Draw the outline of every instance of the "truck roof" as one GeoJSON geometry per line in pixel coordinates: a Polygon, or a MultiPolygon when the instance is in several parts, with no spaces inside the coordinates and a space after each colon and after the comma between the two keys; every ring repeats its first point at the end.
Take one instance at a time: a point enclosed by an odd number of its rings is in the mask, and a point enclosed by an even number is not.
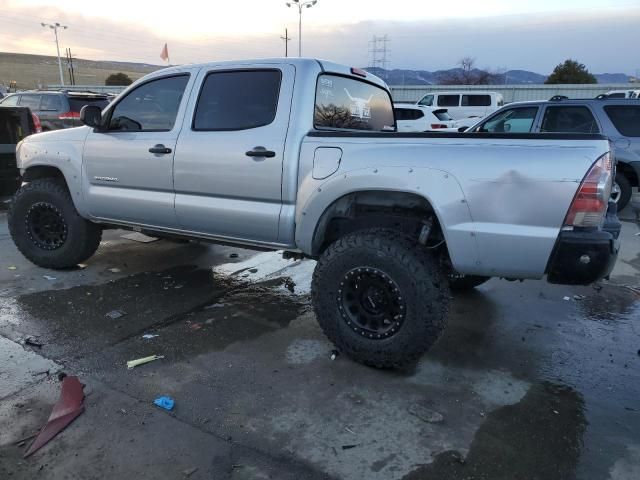
{"type": "Polygon", "coordinates": [[[276,65],[283,64],[293,65],[297,68],[311,68],[315,70],[319,69],[325,72],[351,76],[358,79],[363,79],[380,86],[388,90],[388,87],[383,80],[370,72],[325,60],[312,58],[282,57],[276,57],[272,58],[266,58],[224,61],[188,64],[168,67],[151,73],[143,78],[151,78],[157,75],[164,75],[173,71],[177,72],[184,71],[185,68],[197,68],[202,67],[206,68],[224,66],[232,67],[245,66],[251,66],[257,64],[272,64],[276,65]],[[366,73],[365,77],[353,73],[354,68],[359,71],[366,73]]]}
{"type": "Polygon", "coordinates": [[[557,105],[568,104],[578,104],[582,105],[587,104],[594,104],[598,105],[602,104],[607,105],[615,104],[626,105],[640,105],[640,99],[606,98],[595,98],[579,99],[564,98],[556,100],[536,100],[512,102],[504,106],[537,106],[541,104],[557,105]]]}

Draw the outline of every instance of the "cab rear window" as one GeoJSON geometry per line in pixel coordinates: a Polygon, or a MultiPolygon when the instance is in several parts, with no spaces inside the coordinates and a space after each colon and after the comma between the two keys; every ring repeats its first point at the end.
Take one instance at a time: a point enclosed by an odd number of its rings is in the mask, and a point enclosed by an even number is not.
{"type": "Polygon", "coordinates": [[[314,117],[314,126],[318,129],[335,129],[369,131],[395,131],[395,123],[392,102],[389,94],[385,89],[369,83],[351,78],[328,74],[323,74],[319,76],[317,84],[314,117]]]}

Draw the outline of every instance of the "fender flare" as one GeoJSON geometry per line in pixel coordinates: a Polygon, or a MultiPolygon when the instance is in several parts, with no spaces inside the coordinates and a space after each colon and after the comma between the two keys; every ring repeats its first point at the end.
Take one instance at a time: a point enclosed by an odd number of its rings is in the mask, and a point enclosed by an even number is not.
{"type": "Polygon", "coordinates": [[[447,171],[429,168],[403,167],[378,167],[353,170],[335,175],[321,182],[308,177],[302,181],[298,194],[298,204],[303,206],[296,213],[296,224],[295,237],[297,247],[306,255],[314,255],[314,241],[321,219],[336,201],[347,195],[363,191],[388,191],[412,194],[423,198],[432,208],[439,222],[449,250],[454,267],[461,271],[466,271],[478,261],[478,249],[471,214],[463,191],[457,179],[447,171]]]}

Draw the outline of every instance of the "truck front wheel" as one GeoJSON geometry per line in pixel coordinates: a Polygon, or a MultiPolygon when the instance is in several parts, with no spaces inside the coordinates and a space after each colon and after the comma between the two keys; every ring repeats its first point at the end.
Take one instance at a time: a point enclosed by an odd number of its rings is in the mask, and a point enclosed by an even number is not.
{"type": "Polygon", "coordinates": [[[338,348],[356,361],[379,368],[397,368],[414,362],[436,342],[445,327],[450,297],[446,274],[441,271],[438,262],[414,240],[398,232],[380,229],[372,229],[352,233],[341,238],[327,248],[320,258],[314,272],[312,286],[312,301],[319,324],[326,335],[338,348]]]}
{"type": "Polygon", "coordinates": [[[99,226],[82,218],[76,210],[66,186],[60,181],[50,178],[41,178],[24,185],[15,194],[8,213],[8,223],[11,236],[16,246],[25,257],[36,265],[47,268],[60,269],[72,267],[92,256],[100,244],[102,231],[99,226]]]}

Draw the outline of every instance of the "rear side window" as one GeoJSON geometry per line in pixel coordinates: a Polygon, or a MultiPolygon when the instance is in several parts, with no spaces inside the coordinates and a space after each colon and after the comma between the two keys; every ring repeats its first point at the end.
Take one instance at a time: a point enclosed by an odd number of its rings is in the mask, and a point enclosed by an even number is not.
{"type": "Polygon", "coordinates": [[[452,107],[456,107],[459,106],[460,99],[460,95],[439,95],[437,100],[438,106],[452,107]]]}
{"type": "Polygon", "coordinates": [[[531,132],[538,110],[538,107],[522,107],[503,110],[490,118],[479,127],[476,131],[480,132],[497,133],[527,133],[531,132]]]}
{"type": "Polygon", "coordinates": [[[88,105],[97,106],[103,110],[110,102],[105,98],[78,97],[70,97],[68,98],[70,109],[70,111],[76,112],[80,112],[83,106],[88,105]]]}
{"type": "Polygon", "coordinates": [[[43,95],[40,110],[43,111],[58,111],[62,110],[62,104],[61,99],[59,95],[54,94],[52,95],[43,95]]]}
{"type": "Polygon", "coordinates": [[[17,106],[20,95],[13,95],[5,98],[0,104],[3,106],[17,106]]]}
{"type": "Polygon", "coordinates": [[[385,89],[367,82],[331,74],[324,74],[319,76],[316,89],[316,98],[314,116],[314,126],[319,129],[340,129],[374,131],[395,131],[395,124],[393,107],[390,95],[385,89]]]}
{"type": "Polygon", "coordinates": [[[188,75],[171,76],[150,81],[139,86],[127,94],[115,107],[112,112],[108,130],[115,131],[169,131],[173,128],[184,92],[189,79],[188,75]]]}
{"type": "Polygon", "coordinates": [[[400,108],[395,108],[396,120],[417,120],[424,117],[424,113],[420,110],[416,109],[400,108]]]}
{"type": "Polygon", "coordinates": [[[447,110],[443,109],[439,110],[435,110],[432,112],[434,116],[436,116],[437,119],[441,121],[447,121],[452,120],[452,117],[449,115],[447,110]]]}
{"type": "Polygon", "coordinates": [[[221,130],[240,130],[256,128],[268,125],[274,121],[276,114],[282,74],[279,70],[247,70],[243,71],[213,72],[206,77],[196,107],[193,125],[194,130],[214,131],[221,130]]]}
{"type": "Polygon", "coordinates": [[[39,110],[41,98],[41,95],[23,94],[21,97],[19,104],[21,106],[30,108],[32,110],[39,110]]]}
{"type": "Polygon", "coordinates": [[[462,95],[462,99],[461,106],[491,106],[491,95],[485,95],[475,94],[473,95],[462,95]]]}
{"type": "Polygon", "coordinates": [[[632,105],[622,105],[618,106],[605,106],[604,109],[607,115],[618,131],[623,135],[629,137],[640,137],[640,106],[632,105]]]}
{"type": "Polygon", "coordinates": [[[547,107],[542,123],[541,132],[550,133],[599,133],[599,129],[597,125],[594,117],[589,108],[581,106],[558,106],[556,107],[547,107]]]}

